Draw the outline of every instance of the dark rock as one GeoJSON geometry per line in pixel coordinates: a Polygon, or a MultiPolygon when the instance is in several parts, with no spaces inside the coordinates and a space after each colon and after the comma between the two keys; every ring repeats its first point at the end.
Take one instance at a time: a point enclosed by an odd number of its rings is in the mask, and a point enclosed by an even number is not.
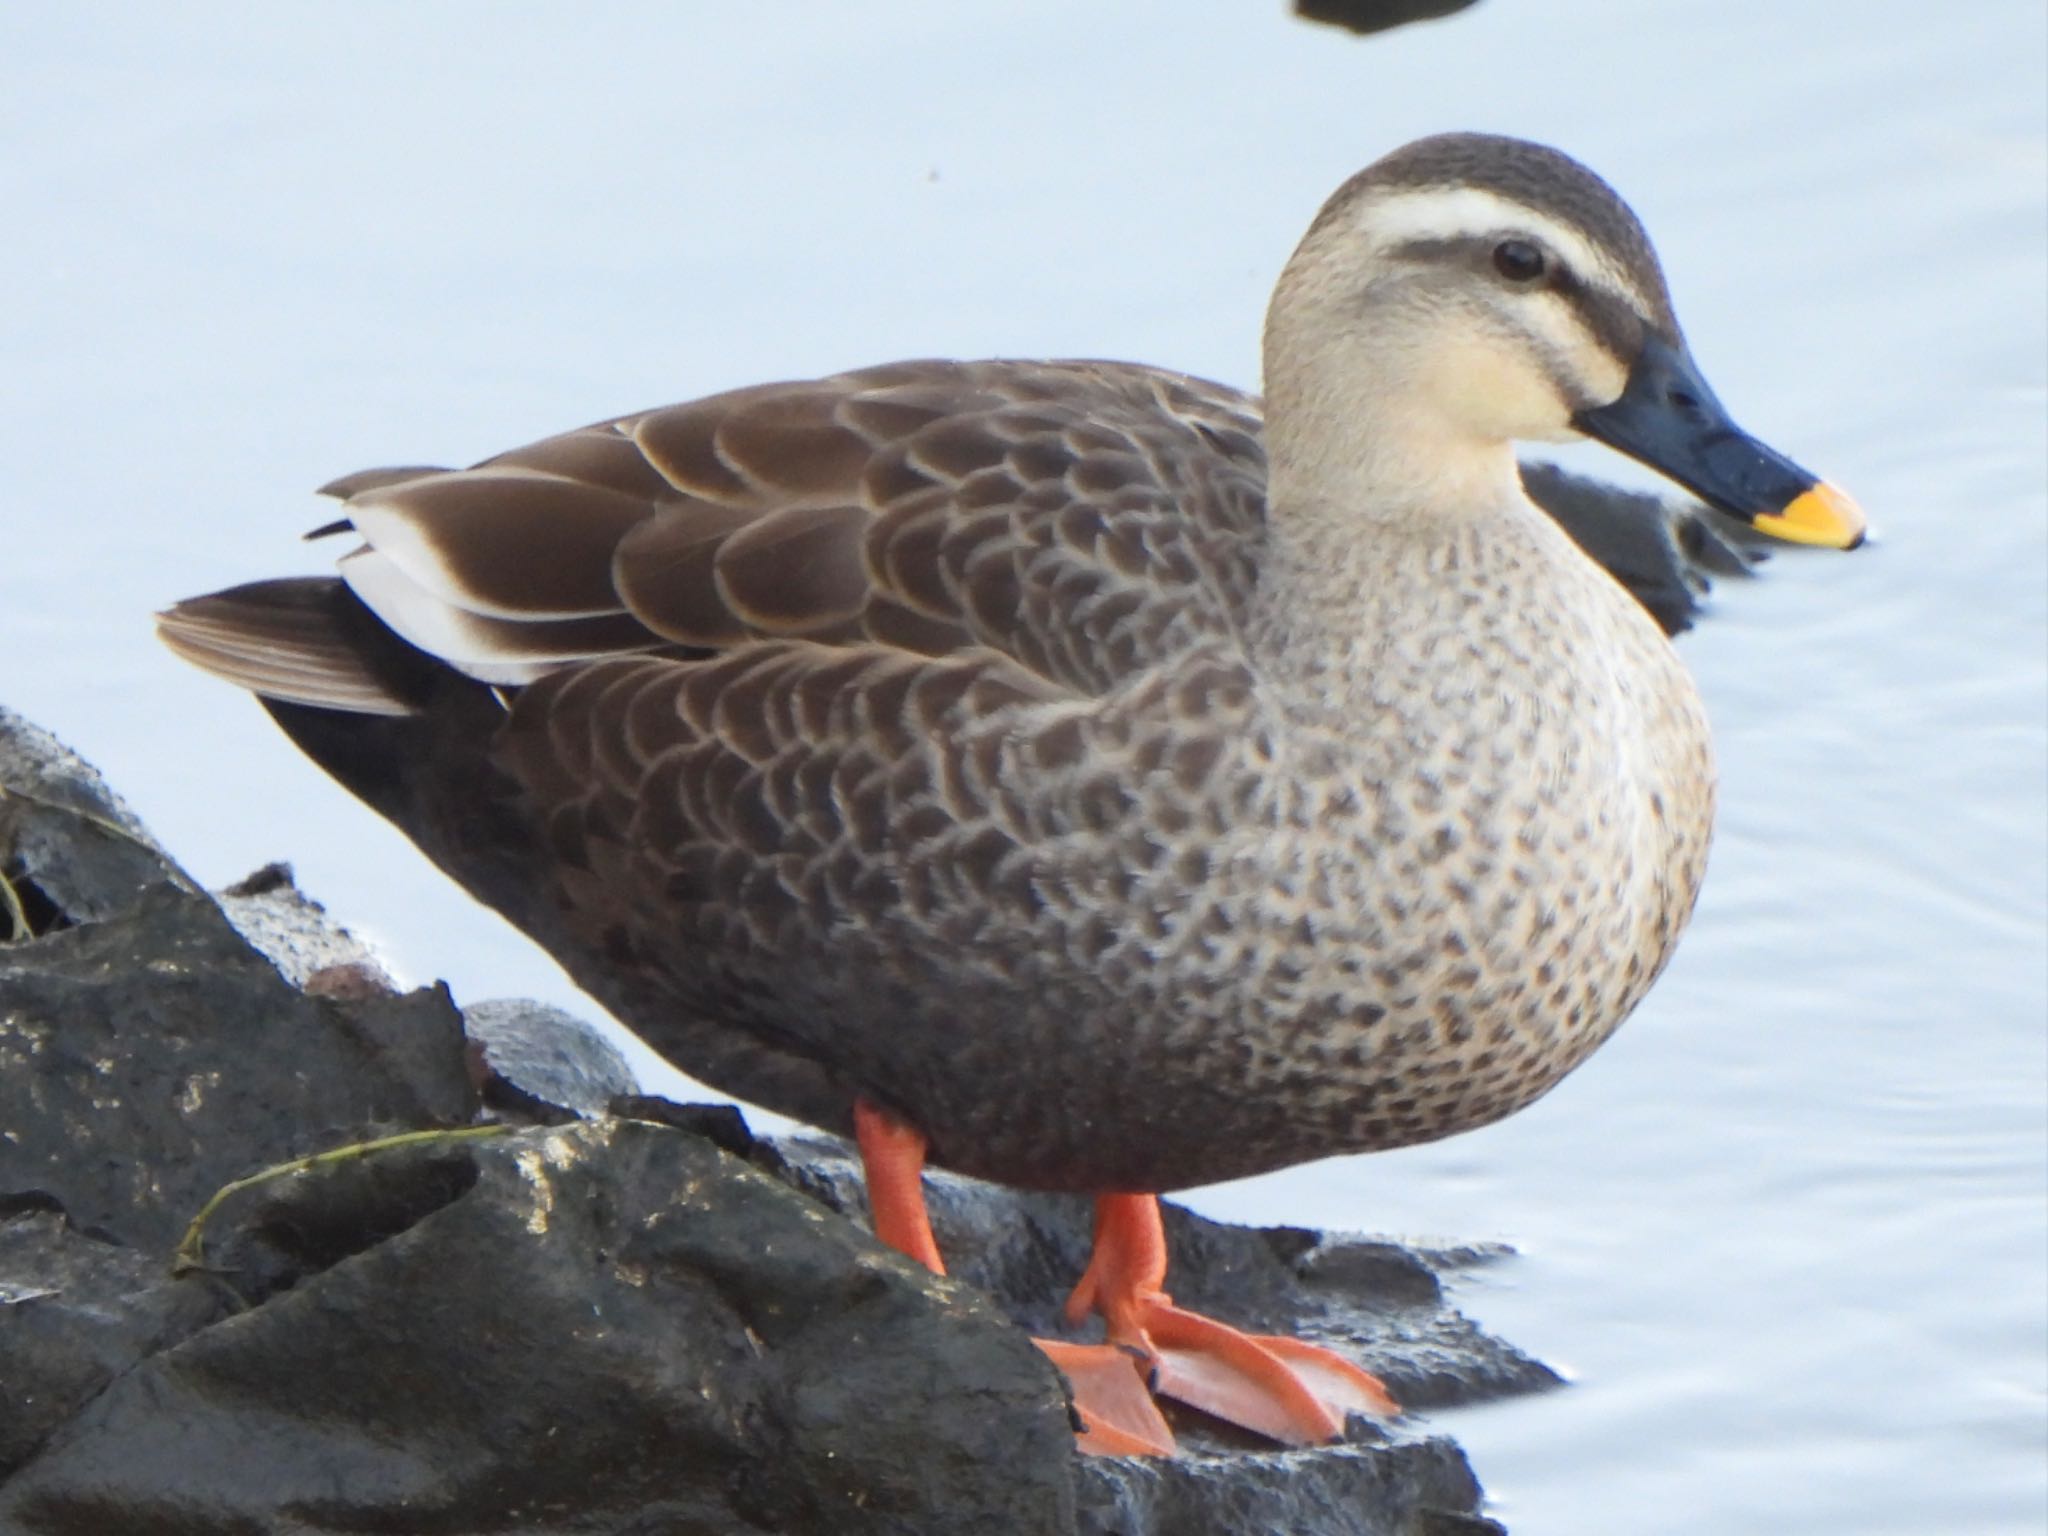
{"type": "Polygon", "coordinates": [[[692,1132],[730,1153],[750,1160],[789,1181],[787,1162],[771,1144],[756,1139],[736,1104],[679,1103],[655,1096],[625,1094],[611,1101],[607,1112],[619,1118],[640,1120],[692,1132]]]}
{"type": "MultiPolygon", "coordinates": [[[[292,986],[359,966],[280,871],[263,872],[232,899],[263,904],[260,955],[89,779],[68,786],[37,738],[0,716],[0,771],[31,758],[42,775],[31,797],[6,778],[0,856],[39,936],[0,947],[0,1532],[14,1533],[636,1532],[921,1533],[1479,1532],[1479,1489],[1457,1447],[1404,1426],[1355,1425],[1351,1444],[1312,1451],[1254,1451],[1224,1426],[1181,1421],[1188,1458],[1164,1465],[1077,1457],[1060,1380],[1024,1331],[1050,1329],[1089,1243],[1089,1204],[934,1177],[933,1214],[955,1278],[937,1279],[871,1240],[851,1155],[836,1141],[757,1142],[733,1108],[615,1097],[608,1117],[556,1126],[480,1126],[461,1018],[438,989],[399,997],[373,982],[315,996],[292,986]],[[193,1214],[226,1182],[326,1149],[432,1125],[454,1128],[440,1140],[330,1156],[232,1195],[209,1219],[206,1265],[173,1275],[170,1257],[193,1214]]],[[[1468,1401],[1556,1380],[1449,1309],[1438,1277],[1475,1257],[1216,1225],[1169,1207],[1176,1296],[1237,1320],[1322,1337],[1358,1355],[1412,1405],[1468,1401]]],[[[569,1052],[519,1089],[536,1115],[620,1083],[600,1057],[569,1052]]]]}
{"type": "Polygon", "coordinates": [[[523,1107],[532,1102],[554,1106],[585,1117],[602,1113],[613,1098],[637,1093],[638,1082],[624,1055],[589,1024],[559,1008],[525,999],[495,999],[463,1007],[464,1031],[479,1049],[493,1081],[486,1085],[487,1098],[501,1085],[506,1103],[523,1107]]]}
{"type": "Polygon", "coordinates": [[[368,946],[329,917],[322,906],[298,891],[289,864],[273,863],[214,895],[223,913],[246,941],[269,959],[286,980],[304,991],[361,999],[400,990],[368,946]]]}
{"type": "Polygon", "coordinates": [[[88,1236],[71,1227],[61,1212],[17,1197],[0,1203],[0,1483],[57,1429],[135,1365],[228,1314],[227,1299],[196,1287],[169,1285],[163,1256],[88,1236]]]}
{"type": "Polygon", "coordinates": [[[194,891],[197,887],[161,850],[126,805],[108,789],[98,773],[50,735],[0,705],[0,943],[40,935],[79,922],[95,921],[122,911],[146,887],[166,881],[194,891]]]}
{"type": "Polygon", "coordinates": [[[145,890],[127,912],[0,951],[0,1197],[32,1191],[52,1199],[76,1228],[139,1248],[168,1252],[199,1205],[222,1184],[262,1166],[386,1129],[467,1123],[477,1106],[463,1063],[458,1015],[440,990],[353,1004],[299,993],[237,935],[208,897],[162,883],[145,890]]]}
{"type": "Polygon", "coordinates": [[[1078,1530],[1090,1536],[1147,1536],[1151,1533],[1200,1532],[1295,1533],[1400,1531],[1405,1536],[1482,1536],[1502,1528],[1474,1514],[1481,1493],[1469,1466],[1452,1441],[1436,1438],[1381,1448],[1346,1446],[1315,1452],[1281,1452],[1171,1461],[1105,1458],[1087,1463],[1081,1494],[1078,1530]],[[1398,1523],[1386,1523],[1385,1511],[1399,1511],[1398,1523]]]}
{"type": "MultiPolygon", "coordinates": [[[[1071,1450],[1056,1376],[1024,1337],[970,1289],[923,1274],[777,1182],[696,1138],[657,1126],[608,1121],[527,1132],[469,1147],[476,1177],[454,1198],[401,1231],[298,1283],[227,1326],[208,1329],[114,1381],[0,1490],[0,1528],[30,1532],[203,1529],[229,1531],[753,1531],[816,1533],[954,1529],[1058,1532],[1073,1529],[1071,1450]]],[[[319,1206],[318,1179],[298,1199],[319,1206]]]]}

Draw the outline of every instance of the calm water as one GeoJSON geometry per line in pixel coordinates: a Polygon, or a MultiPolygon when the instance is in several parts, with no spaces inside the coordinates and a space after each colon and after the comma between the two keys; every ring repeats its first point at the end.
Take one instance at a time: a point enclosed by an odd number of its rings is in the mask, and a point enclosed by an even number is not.
{"type": "Polygon", "coordinates": [[[146,615],[167,598],[321,562],[293,541],[320,513],[307,488],[366,463],[466,460],[579,421],[740,383],[922,353],[1132,356],[1249,383],[1265,292],[1319,199],[1356,166],[1420,131],[1479,126],[1557,142],[1628,193],[1658,238],[1695,350],[1740,420],[1860,495],[1883,534],[1867,555],[1781,559],[1685,643],[1720,732],[1725,812],[1707,897],[1680,960],[1619,1038],[1551,1098],[1506,1124],[1428,1149],[1324,1164],[1195,1197],[1212,1214],[1513,1241],[1523,1252],[1465,1295],[1472,1311],[1575,1376],[1563,1394],[1443,1416],[1517,1534],[2039,1532],[2048,1521],[2048,818],[2048,23],[2037,0],[1866,5],[1490,0],[1465,17],[1364,41],[1283,21],[1277,4],[782,6],[777,26],[737,7],[357,5],[9,6],[0,12],[0,549],[0,695],[93,757],[196,873],[219,883],[277,855],[416,980],[445,975],[463,999],[524,992],[576,1004],[560,974],[299,759],[245,700],[155,650],[146,615]]]}

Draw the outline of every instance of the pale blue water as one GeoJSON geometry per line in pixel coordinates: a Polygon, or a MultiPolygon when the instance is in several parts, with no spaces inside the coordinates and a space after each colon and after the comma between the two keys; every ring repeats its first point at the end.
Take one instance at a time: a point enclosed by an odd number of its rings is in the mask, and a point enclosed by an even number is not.
{"type": "Polygon", "coordinates": [[[416,979],[446,976],[464,999],[523,992],[578,1004],[557,971],[298,758],[248,702],[156,650],[146,616],[168,598],[321,562],[294,538],[321,515],[309,488],[367,463],[466,460],[576,422],[741,383],[915,354],[1117,355],[1252,383],[1265,292],[1320,198],[1361,163],[1420,131],[1476,126],[1555,141],[1618,184],[1656,235],[1697,354],[1740,420],[1863,499],[1883,537],[1866,555],[1782,559],[1686,642],[1720,736],[1724,817],[1706,898],[1680,959],[1624,1033],[1552,1097],[1506,1124],[1428,1149],[1322,1164],[1195,1197],[1212,1214],[1515,1242],[1523,1252],[1465,1292],[1478,1316],[1574,1374],[1567,1392],[1434,1419],[1460,1438],[1517,1536],[1682,1532],[2021,1533],[2048,1526],[2048,83],[2048,23],[2037,0],[1872,5],[1490,0],[1462,17],[1364,41],[1284,21],[1278,4],[431,7],[358,4],[5,7],[0,35],[0,695],[95,759],[178,854],[214,883],[276,856],[416,979]]]}

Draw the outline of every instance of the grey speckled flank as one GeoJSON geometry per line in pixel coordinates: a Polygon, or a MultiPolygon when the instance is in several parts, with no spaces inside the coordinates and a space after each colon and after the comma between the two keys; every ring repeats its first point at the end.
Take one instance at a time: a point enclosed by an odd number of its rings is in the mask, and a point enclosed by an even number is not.
{"type": "MultiPolygon", "coordinates": [[[[1582,307],[1510,291],[1482,264],[1429,265],[1427,241],[1382,274],[1371,235],[1325,213],[1279,286],[1269,323],[1270,407],[1227,387],[1129,363],[919,362],[739,391],[567,433],[462,471],[372,471],[332,486],[362,543],[337,580],[263,583],[179,605],[164,630],[179,652],[263,694],[293,737],[681,1067],[738,1095],[842,1132],[857,1096],[888,1105],[923,1130],[939,1163],[1017,1185],[1084,1190],[1163,1190],[1451,1134],[1509,1114],[1549,1088],[1613,1032],[1665,964],[1699,890],[1714,798],[1706,728],[1692,685],[1644,608],[1521,492],[1506,438],[1562,433],[1573,402],[1620,391],[1613,336],[1569,331],[1582,307]],[[1476,423],[1433,465],[1414,401],[1457,415],[1432,360],[1499,348],[1503,371],[1472,390],[1476,423]]],[[[1534,228],[1597,243],[1603,269],[1663,293],[1626,206],[1568,159],[1471,140],[1475,184],[1530,205],[1534,228]]],[[[1436,140],[1435,161],[1382,161],[1383,191],[1437,185],[1457,156],[1436,140]]]]}

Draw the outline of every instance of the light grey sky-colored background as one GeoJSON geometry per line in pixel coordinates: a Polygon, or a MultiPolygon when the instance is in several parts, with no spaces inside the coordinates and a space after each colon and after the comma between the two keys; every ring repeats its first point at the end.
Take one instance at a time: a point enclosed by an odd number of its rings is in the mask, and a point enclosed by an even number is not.
{"type": "Polygon", "coordinates": [[[918,354],[1128,356],[1251,384],[1264,294],[1321,197],[1362,163],[1418,132],[1473,126],[1557,142],[1621,187],[1657,237],[1695,352],[1739,420],[1863,499],[1883,537],[1864,555],[1781,559],[1683,644],[1716,718],[1724,811],[1707,897],[1679,961],[1625,1031],[1551,1098],[1503,1125],[1430,1148],[1324,1163],[1192,1198],[1219,1216],[1513,1241],[1523,1252],[1466,1289],[1472,1312],[1575,1375],[1566,1393],[1431,1419],[1460,1440],[1517,1535],[2038,1532],[2048,1514],[2048,32],[2039,0],[1729,6],[1709,0],[1487,0],[1467,15],[1363,41],[1286,21],[1277,2],[498,6],[358,3],[0,6],[0,696],[92,757],[195,873],[218,884],[276,856],[415,981],[446,976],[461,999],[535,993],[589,1012],[552,966],[297,756],[250,703],[157,650],[147,615],[170,598],[324,562],[295,539],[324,514],[309,488],[369,463],[465,461],[575,423],[742,383],[918,354]]]}

